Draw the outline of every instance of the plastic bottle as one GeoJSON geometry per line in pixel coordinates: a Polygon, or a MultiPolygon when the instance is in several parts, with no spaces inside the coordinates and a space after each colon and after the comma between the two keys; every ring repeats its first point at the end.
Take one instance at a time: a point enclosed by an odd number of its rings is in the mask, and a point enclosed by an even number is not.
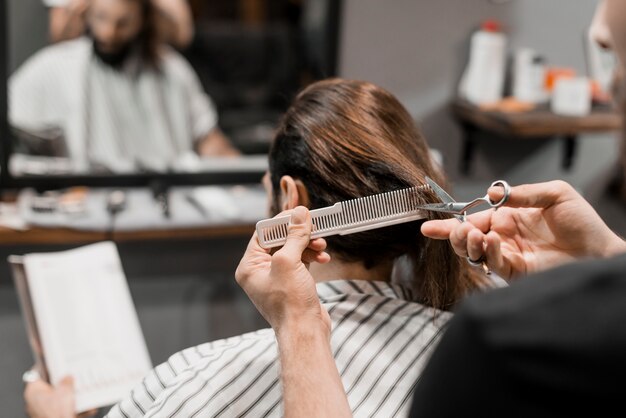
{"type": "Polygon", "coordinates": [[[515,56],[513,95],[518,101],[535,104],[547,101],[547,97],[545,89],[545,60],[532,49],[528,48],[523,48],[518,50],[515,56]]]}
{"type": "Polygon", "coordinates": [[[501,30],[501,25],[496,20],[488,20],[483,23],[480,29],[472,35],[470,46],[470,55],[468,64],[462,77],[459,92],[462,97],[477,105],[494,103],[502,99],[503,95],[506,66],[506,52],[507,38],[501,30]]]}

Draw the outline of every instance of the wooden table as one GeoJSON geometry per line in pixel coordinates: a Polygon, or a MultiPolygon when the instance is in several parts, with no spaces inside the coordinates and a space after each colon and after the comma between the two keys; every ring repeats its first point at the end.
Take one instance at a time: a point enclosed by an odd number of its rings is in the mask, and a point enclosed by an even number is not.
{"type": "Polygon", "coordinates": [[[12,274],[6,259],[12,255],[21,255],[36,252],[60,251],[107,240],[111,240],[116,243],[128,278],[133,280],[154,277],[204,277],[208,280],[232,276],[254,230],[254,225],[242,224],[188,228],[140,230],[108,233],[100,231],[83,231],[66,228],[53,228],[33,227],[25,232],[0,227],[0,287],[12,284],[12,274]]]}
{"type": "Polygon", "coordinates": [[[562,138],[565,143],[562,165],[565,170],[571,168],[576,149],[576,140],[579,135],[587,133],[619,131],[622,125],[622,116],[615,109],[607,107],[594,108],[589,115],[582,117],[567,117],[554,114],[546,107],[540,107],[532,111],[515,113],[507,113],[499,111],[486,111],[467,101],[458,99],[454,101],[451,106],[453,114],[463,129],[463,147],[461,165],[461,172],[465,174],[469,173],[472,158],[476,145],[478,133],[482,131],[502,136],[522,139],[539,138],[562,138]]]}
{"type": "Polygon", "coordinates": [[[235,224],[233,225],[219,225],[208,227],[168,229],[159,229],[132,231],[114,231],[111,235],[103,231],[83,231],[66,228],[48,228],[36,227],[23,231],[18,231],[0,226],[0,246],[29,245],[40,245],[86,244],[110,239],[119,242],[125,242],[153,240],[188,239],[206,239],[240,237],[251,237],[256,226],[252,224],[235,224]]]}

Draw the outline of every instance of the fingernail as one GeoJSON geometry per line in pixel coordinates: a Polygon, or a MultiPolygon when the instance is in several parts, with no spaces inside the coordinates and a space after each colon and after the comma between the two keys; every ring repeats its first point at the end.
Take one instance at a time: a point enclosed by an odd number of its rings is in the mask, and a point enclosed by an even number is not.
{"type": "Polygon", "coordinates": [[[306,208],[305,208],[301,206],[297,206],[293,211],[291,215],[291,224],[295,224],[296,225],[305,223],[307,212],[306,208]]]}

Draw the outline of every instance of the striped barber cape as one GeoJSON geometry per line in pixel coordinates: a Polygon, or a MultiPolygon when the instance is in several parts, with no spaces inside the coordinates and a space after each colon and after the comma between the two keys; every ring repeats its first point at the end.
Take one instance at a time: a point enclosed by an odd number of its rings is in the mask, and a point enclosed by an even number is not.
{"type": "MultiPolygon", "coordinates": [[[[316,284],[319,296],[330,315],[333,325],[331,340],[334,355],[354,417],[394,417],[407,416],[414,387],[423,368],[451,315],[411,301],[411,293],[407,288],[384,282],[338,280],[316,284]]],[[[107,418],[149,417],[282,417],[283,411],[277,348],[274,332],[270,329],[262,330],[189,348],[173,355],[164,363],[152,370],[127,398],[112,408],[107,418]]]]}

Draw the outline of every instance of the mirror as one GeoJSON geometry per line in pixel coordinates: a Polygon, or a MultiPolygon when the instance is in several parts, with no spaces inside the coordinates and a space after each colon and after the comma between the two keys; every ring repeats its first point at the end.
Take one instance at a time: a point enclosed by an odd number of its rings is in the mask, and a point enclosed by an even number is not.
{"type": "Polygon", "coordinates": [[[125,176],[137,174],[197,173],[214,168],[243,167],[247,164],[264,165],[276,124],[296,92],[314,80],[335,75],[339,10],[339,0],[8,0],[4,23],[8,25],[7,66],[7,120],[9,135],[5,135],[5,160],[9,175],[15,178],[34,176],[125,176]],[[193,33],[180,41],[176,27],[178,9],[159,9],[155,4],[178,3],[193,22],[193,33]],[[54,13],[62,13],[67,22],[60,41],[53,41],[54,13]],[[70,8],[53,8],[44,4],[72,3],[70,8]]]}

